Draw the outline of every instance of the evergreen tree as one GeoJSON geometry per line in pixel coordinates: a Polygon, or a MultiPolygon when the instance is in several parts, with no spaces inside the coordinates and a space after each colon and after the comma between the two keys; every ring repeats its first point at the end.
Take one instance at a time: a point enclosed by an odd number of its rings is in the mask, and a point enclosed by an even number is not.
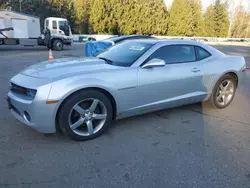
{"type": "Polygon", "coordinates": [[[103,34],[114,33],[114,31],[116,28],[116,21],[115,19],[113,7],[109,0],[95,0],[93,4],[93,6],[90,13],[90,21],[92,29],[94,33],[103,34]]]}
{"type": "Polygon", "coordinates": [[[221,1],[220,0],[216,0],[216,2],[214,8],[214,18],[215,23],[214,28],[215,32],[215,36],[220,37],[226,37],[228,35],[229,25],[229,20],[228,15],[225,4],[221,3],[221,1]]]}
{"type": "Polygon", "coordinates": [[[134,34],[166,34],[167,30],[167,19],[168,15],[164,3],[160,0],[149,1],[147,0],[111,0],[107,1],[103,0],[99,0],[94,2],[91,13],[90,20],[93,27],[94,32],[114,34],[127,34],[125,35],[134,34]]]}
{"type": "Polygon", "coordinates": [[[205,28],[205,36],[210,37],[216,36],[215,35],[215,23],[214,6],[212,5],[210,5],[207,9],[204,16],[205,28]]]}
{"type": "Polygon", "coordinates": [[[90,13],[93,1],[94,0],[75,0],[74,4],[75,6],[74,5],[76,24],[76,28],[77,33],[85,33],[85,34],[89,33],[90,28],[89,27],[89,21],[90,13]]]}
{"type": "Polygon", "coordinates": [[[191,28],[191,35],[194,36],[203,36],[204,34],[204,27],[205,27],[202,13],[201,8],[201,4],[200,0],[190,0],[191,7],[192,11],[191,28]]]}
{"type": "MultiPolygon", "coordinates": [[[[208,7],[203,18],[201,11],[201,5],[200,0],[174,0],[168,14],[165,5],[162,0],[34,0],[22,0],[22,12],[40,17],[42,28],[44,23],[44,18],[52,16],[68,18],[73,32],[80,33],[97,33],[101,34],[105,33],[110,34],[145,34],[181,36],[219,36],[217,37],[227,36],[229,24],[226,5],[217,0],[215,4],[208,7]]],[[[232,29],[232,36],[248,36],[250,29],[249,14],[241,11],[235,19],[232,29]]],[[[19,0],[0,0],[0,7],[10,9],[15,11],[19,11],[19,0]]]]}
{"type": "Polygon", "coordinates": [[[137,27],[136,23],[136,19],[139,19],[139,15],[138,11],[140,11],[140,5],[139,5],[133,0],[119,0],[116,7],[117,7],[116,11],[116,15],[118,26],[118,32],[121,34],[127,34],[125,35],[131,34],[140,33],[141,29],[141,25],[137,27]]]}
{"type": "Polygon", "coordinates": [[[136,26],[139,27],[141,26],[141,31],[137,33],[142,34],[147,34],[162,35],[167,34],[168,18],[168,13],[167,13],[165,5],[162,0],[146,1],[148,0],[142,0],[138,2],[138,5],[140,5],[139,10],[137,10],[137,14],[139,13],[138,19],[137,17],[136,20],[136,26]]]}
{"type": "Polygon", "coordinates": [[[192,34],[191,28],[192,18],[192,9],[190,3],[189,4],[187,0],[174,0],[170,9],[169,14],[169,23],[168,21],[169,26],[168,31],[168,35],[173,36],[191,36],[192,34]]]}
{"type": "Polygon", "coordinates": [[[237,7],[237,9],[236,9],[232,25],[231,33],[231,37],[238,37],[242,38],[246,37],[249,38],[250,36],[250,13],[246,12],[244,9],[244,7],[240,6],[241,7],[237,7]]]}

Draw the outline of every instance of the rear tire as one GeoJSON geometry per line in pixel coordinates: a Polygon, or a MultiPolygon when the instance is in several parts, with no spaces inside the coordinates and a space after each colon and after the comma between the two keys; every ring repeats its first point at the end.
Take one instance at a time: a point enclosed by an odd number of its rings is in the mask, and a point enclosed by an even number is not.
{"type": "Polygon", "coordinates": [[[99,137],[110,125],[112,121],[112,115],[113,109],[110,101],[107,96],[100,92],[96,90],[83,90],[76,93],[71,96],[63,103],[58,115],[58,120],[61,130],[69,137],[74,140],[78,141],[82,141],[89,140],[99,137]]]}
{"type": "Polygon", "coordinates": [[[222,76],[216,84],[213,90],[213,92],[209,100],[212,105],[216,108],[221,109],[225,108],[230,105],[234,98],[237,86],[235,78],[231,75],[227,74],[223,76],[222,76]]]}
{"type": "Polygon", "coordinates": [[[57,51],[62,51],[63,49],[63,44],[62,40],[59,40],[57,39],[53,41],[53,49],[57,51]]]}

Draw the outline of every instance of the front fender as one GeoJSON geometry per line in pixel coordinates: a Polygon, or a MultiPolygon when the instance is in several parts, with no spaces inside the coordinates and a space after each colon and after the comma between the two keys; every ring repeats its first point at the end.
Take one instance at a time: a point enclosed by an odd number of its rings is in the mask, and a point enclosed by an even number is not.
{"type": "Polygon", "coordinates": [[[52,101],[57,100],[59,101],[56,106],[55,110],[53,113],[53,117],[57,118],[56,117],[57,112],[60,106],[67,97],[76,92],[82,89],[89,88],[98,88],[103,89],[110,93],[114,98],[116,101],[116,98],[115,94],[112,90],[112,86],[108,85],[105,81],[99,79],[93,78],[89,78],[75,79],[69,78],[71,79],[66,79],[54,82],[52,85],[51,89],[49,94],[48,101],[52,101]]]}
{"type": "Polygon", "coordinates": [[[107,91],[115,97],[115,93],[113,92],[114,88],[113,86],[102,80],[94,78],[86,78],[76,79],[68,78],[70,79],[65,79],[58,81],[57,81],[52,84],[51,90],[49,94],[48,100],[57,100],[62,101],[70,95],[75,92],[82,89],[87,88],[94,88],[92,87],[103,89],[107,91]]]}

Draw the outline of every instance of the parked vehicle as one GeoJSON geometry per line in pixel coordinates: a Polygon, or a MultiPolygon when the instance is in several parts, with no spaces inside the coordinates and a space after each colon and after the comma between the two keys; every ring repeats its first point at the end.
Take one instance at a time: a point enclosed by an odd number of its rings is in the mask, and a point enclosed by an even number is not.
{"type": "Polygon", "coordinates": [[[45,19],[44,26],[44,32],[42,36],[41,32],[40,19],[37,17],[21,13],[11,11],[1,10],[0,13],[0,45],[13,45],[34,46],[39,45],[46,46],[51,49],[58,50],[63,50],[63,45],[71,45],[72,41],[72,36],[71,29],[68,23],[67,19],[62,18],[50,17],[45,19]]]}
{"type": "Polygon", "coordinates": [[[103,40],[104,41],[108,41],[112,42],[113,45],[118,44],[116,43],[122,42],[126,40],[146,39],[155,39],[155,38],[149,35],[125,35],[123,36],[117,36],[111,37],[107,39],[103,40]]]}
{"type": "Polygon", "coordinates": [[[88,140],[100,136],[110,125],[113,120],[144,113],[204,101],[208,101],[215,107],[220,109],[228,106],[232,101],[246,66],[244,58],[239,56],[228,56],[208,45],[193,41],[177,40],[129,40],[112,47],[94,58],[67,58],[36,64],[24,70],[10,80],[10,90],[8,94],[8,102],[11,113],[20,121],[42,133],[55,133],[58,127],[68,136],[75,140],[88,140]]]}
{"type": "Polygon", "coordinates": [[[90,41],[86,43],[85,48],[85,53],[86,57],[94,57],[103,51],[112,46],[121,42],[128,40],[145,39],[155,39],[154,37],[146,35],[125,35],[123,36],[117,36],[111,37],[107,39],[99,41],[90,41]]]}
{"type": "Polygon", "coordinates": [[[80,37],[79,35],[78,41],[81,42],[92,41],[96,41],[96,39],[94,37],[81,35],[80,37]]]}

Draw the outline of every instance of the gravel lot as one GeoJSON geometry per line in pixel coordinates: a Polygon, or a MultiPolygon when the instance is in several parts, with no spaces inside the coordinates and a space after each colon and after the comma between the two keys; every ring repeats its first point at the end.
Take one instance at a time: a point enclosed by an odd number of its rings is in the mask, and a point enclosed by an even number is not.
{"type": "MultiPolygon", "coordinates": [[[[2,104],[0,108],[0,187],[23,188],[50,187],[58,187],[62,188],[79,187],[89,188],[94,187],[120,188],[125,187],[141,187],[145,188],[160,187],[164,188],[179,187],[187,188],[202,187],[230,187],[235,188],[250,187],[250,71],[247,72],[243,83],[238,90],[236,97],[231,105],[222,111],[209,108],[206,104],[196,104],[139,116],[118,121],[109,130],[106,134],[97,139],[86,142],[73,142],[61,134],[49,135],[42,135],[16,121],[9,113],[5,99],[8,89],[8,80],[24,68],[30,65],[48,59],[48,49],[37,47],[0,47],[0,84],[1,88],[0,97],[2,104]]],[[[250,68],[250,47],[230,46],[216,46],[219,50],[232,55],[244,55],[250,68]]],[[[84,55],[84,45],[76,44],[62,52],[53,52],[54,58],[84,55]]]]}

